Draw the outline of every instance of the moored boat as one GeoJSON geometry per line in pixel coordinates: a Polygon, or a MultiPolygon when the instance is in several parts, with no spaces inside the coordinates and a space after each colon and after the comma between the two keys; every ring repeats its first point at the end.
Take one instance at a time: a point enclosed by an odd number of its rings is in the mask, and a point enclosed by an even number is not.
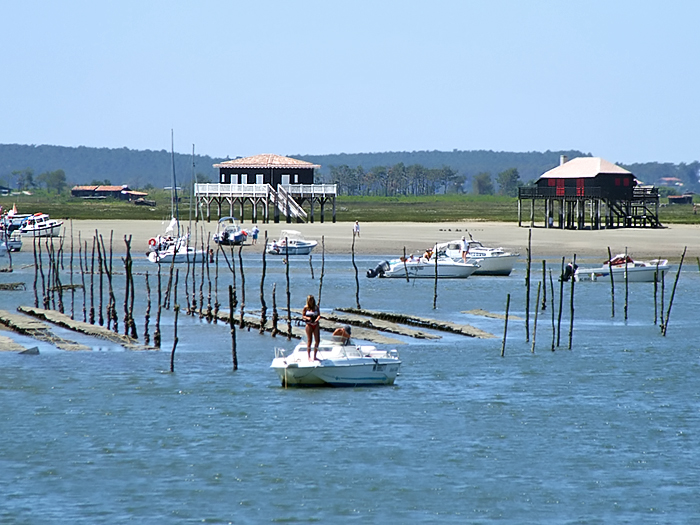
{"type": "Polygon", "coordinates": [[[178,246],[174,244],[162,250],[158,250],[147,253],[147,257],[150,262],[162,264],[169,264],[173,263],[177,264],[189,262],[192,263],[201,263],[203,259],[206,255],[206,251],[198,250],[191,246],[183,245],[178,246]]]}
{"type": "MultiPolygon", "coordinates": [[[[474,275],[491,275],[508,276],[512,271],[519,254],[506,251],[502,247],[495,248],[483,246],[481,242],[471,239],[467,241],[469,247],[468,258],[477,260],[480,267],[474,272],[474,275]]],[[[438,243],[436,246],[438,254],[444,255],[454,259],[461,259],[461,239],[444,243],[438,243]]]]}
{"type": "Polygon", "coordinates": [[[439,256],[436,265],[434,257],[415,257],[411,256],[381,262],[376,268],[367,270],[367,277],[406,278],[435,278],[436,270],[438,278],[467,278],[479,269],[479,264],[473,261],[464,262],[460,259],[456,260],[449,257],[439,256]]]}
{"type": "Polygon", "coordinates": [[[277,348],[271,366],[277,373],[283,386],[360,386],[389,385],[393,384],[398,374],[401,363],[398,352],[394,349],[390,350],[380,350],[371,345],[344,344],[341,340],[324,340],[320,342],[316,360],[311,360],[307,354],[306,342],[300,342],[289,354],[285,349],[277,348]]]}
{"type": "Polygon", "coordinates": [[[628,255],[622,254],[618,254],[610,260],[603,263],[602,267],[592,268],[587,268],[577,267],[573,273],[576,281],[585,281],[610,280],[610,273],[612,270],[613,280],[618,281],[625,281],[625,273],[628,282],[653,282],[656,275],[659,282],[663,273],[670,269],[667,259],[657,259],[646,261],[635,261],[628,255]]]}
{"type": "Polygon", "coordinates": [[[214,242],[223,246],[228,246],[241,245],[247,240],[248,234],[247,230],[242,229],[237,221],[234,217],[222,217],[218,222],[217,231],[213,236],[214,242]]]}
{"type": "Polygon", "coordinates": [[[273,240],[267,243],[266,252],[273,255],[309,255],[319,242],[305,239],[301,233],[295,230],[282,230],[278,240],[273,240]]]}
{"type": "Polygon", "coordinates": [[[50,219],[49,214],[39,213],[35,213],[24,220],[18,231],[19,231],[22,236],[29,237],[59,237],[61,228],[64,222],[56,219],[50,219]]]}

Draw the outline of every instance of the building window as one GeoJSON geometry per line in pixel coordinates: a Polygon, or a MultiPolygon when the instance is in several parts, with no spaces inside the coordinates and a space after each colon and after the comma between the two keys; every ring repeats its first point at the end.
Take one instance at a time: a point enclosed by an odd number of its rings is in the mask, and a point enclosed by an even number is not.
{"type": "Polygon", "coordinates": [[[299,177],[298,174],[295,174],[294,177],[294,184],[298,184],[299,181],[298,180],[299,177]]]}

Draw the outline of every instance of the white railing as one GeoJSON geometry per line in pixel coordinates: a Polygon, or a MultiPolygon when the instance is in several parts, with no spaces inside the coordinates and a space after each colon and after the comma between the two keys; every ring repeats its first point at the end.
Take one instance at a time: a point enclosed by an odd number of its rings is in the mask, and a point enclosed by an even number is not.
{"type": "Polygon", "coordinates": [[[290,184],[282,186],[287,192],[293,195],[302,195],[300,196],[308,195],[312,196],[317,195],[337,195],[337,184],[290,184]]]}
{"type": "Polygon", "coordinates": [[[296,217],[307,217],[305,210],[292,198],[283,185],[279,185],[277,189],[278,190],[276,195],[275,202],[279,210],[286,216],[288,206],[290,215],[296,217]]]}
{"type": "Polygon", "coordinates": [[[208,183],[195,184],[194,190],[195,196],[228,196],[233,195],[251,197],[259,197],[268,196],[272,190],[269,184],[230,184],[208,183]]]}

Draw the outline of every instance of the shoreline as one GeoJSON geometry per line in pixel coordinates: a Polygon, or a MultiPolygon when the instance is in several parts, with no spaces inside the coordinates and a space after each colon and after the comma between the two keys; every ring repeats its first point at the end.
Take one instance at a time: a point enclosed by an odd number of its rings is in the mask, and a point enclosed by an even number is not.
{"type": "MultiPolygon", "coordinates": [[[[677,263],[687,245],[686,262],[700,256],[700,225],[672,225],[661,229],[624,228],[605,230],[563,230],[538,227],[532,228],[532,260],[579,256],[607,260],[607,247],[614,254],[628,252],[634,259],[665,258],[677,263]]],[[[440,223],[397,222],[361,223],[360,236],[355,239],[355,253],[359,255],[398,256],[403,254],[404,246],[407,253],[421,253],[435,243],[458,239],[469,234],[486,246],[502,247],[508,251],[519,252],[523,260],[527,255],[529,227],[518,227],[516,223],[468,221],[440,223]]],[[[79,232],[83,241],[91,239],[97,229],[107,243],[113,230],[115,249],[123,245],[124,236],[132,236],[132,252],[137,253],[146,252],[148,239],[164,232],[168,221],[107,220],[74,220],[65,222],[66,242],[63,249],[70,250],[70,233],[72,224],[73,240],[77,244],[79,232]]],[[[320,255],[322,237],[325,244],[325,252],[329,254],[351,254],[354,222],[286,224],[258,223],[260,232],[257,246],[246,245],[247,249],[262,252],[266,231],[269,239],[277,239],[282,229],[298,230],[307,238],[316,240],[320,243],[313,253],[315,257],[320,255]]],[[[216,222],[200,222],[192,225],[204,234],[208,240],[216,230],[216,222]]],[[[253,223],[247,222],[240,225],[245,229],[252,228],[253,223]]],[[[187,221],[180,223],[186,230],[187,221]]]]}

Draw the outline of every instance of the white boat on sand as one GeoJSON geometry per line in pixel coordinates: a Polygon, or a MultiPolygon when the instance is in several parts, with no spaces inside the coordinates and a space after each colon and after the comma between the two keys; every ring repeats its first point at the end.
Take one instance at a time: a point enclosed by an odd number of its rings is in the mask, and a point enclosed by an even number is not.
{"type": "Polygon", "coordinates": [[[593,268],[587,268],[577,267],[574,273],[574,278],[578,281],[591,281],[606,280],[608,283],[610,279],[610,272],[612,269],[613,280],[619,282],[623,282],[627,273],[627,282],[654,282],[654,276],[656,275],[659,282],[663,273],[670,269],[667,259],[658,259],[647,261],[635,261],[628,255],[622,254],[618,254],[609,261],[604,262],[601,267],[593,268]]]}
{"type": "Polygon", "coordinates": [[[371,345],[344,344],[339,340],[324,340],[320,342],[316,360],[308,359],[306,342],[302,341],[288,355],[285,349],[277,348],[271,366],[277,373],[283,386],[356,386],[389,385],[393,384],[398,374],[401,363],[398,352],[394,350],[380,350],[371,345]]]}
{"type": "Polygon", "coordinates": [[[436,265],[434,257],[415,257],[411,256],[381,262],[373,269],[367,270],[367,277],[406,278],[412,279],[417,278],[435,278],[436,266],[438,278],[467,278],[479,269],[479,265],[474,261],[463,262],[461,258],[458,260],[443,256],[439,257],[436,265]]]}
{"type": "Polygon", "coordinates": [[[162,264],[169,264],[173,263],[177,264],[189,262],[190,263],[201,263],[206,254],[206,250],[196,250],[194,247],[185,245],[172,245],[163,250],[152,251],[147,253],[147,257],[150,262],[162,264]]]}
{"type": "Polygon", "coordinates": [[[27,237],[59,237],[61,228],[64,222],[56,219],[50,219],[49,215],[42,213],[37,213],[26,218],[19,229],[20,235],[27,237]]]}
{"type": "Polygon", "coordinates": [[[319,242],[312,240],[306,240],[301,233],[295,230],[282,230],[278,240],[273,240],[267,243],[266,250],[267,254],[280,255],[309,255],[319,242]]]}
{"type": "MultiPolygon", "coordinates": [[[[491,275],[508,276],[512,271],[515,263],[519,257],[519,253],[515,253],[509,252],[500,247],[496,248],[486,247],[479,242],[470,238],[467,242],[469,246],[468,259],[475,259],[478,263],[480,267],[473,275],[491,275]]],[[[455,259],[461,259],[461,239],[444,243],[438,243],[436,247],[439,255],[443,255],[455,259]]]]}
{"type": "Polygon", "coordinates": [[[223,246],[228,246],[241,245],[247,240],[248,232],[241,228],[237,220],[233,217],[223,217],[218,221],[217,230],[213,237],[214,242],[223,246]]]}

